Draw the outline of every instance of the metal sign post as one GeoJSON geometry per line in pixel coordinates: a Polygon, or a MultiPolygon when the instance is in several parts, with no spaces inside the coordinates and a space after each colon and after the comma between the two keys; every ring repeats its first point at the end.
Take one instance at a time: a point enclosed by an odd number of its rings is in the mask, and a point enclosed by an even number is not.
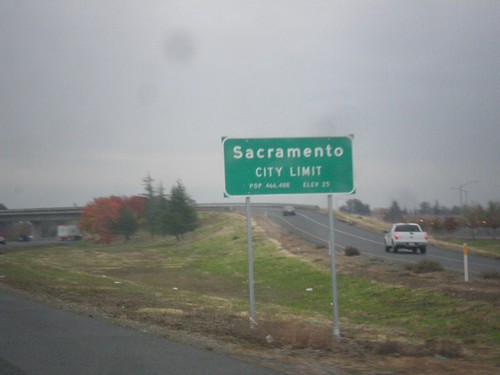
{"type": "Polygon", "coordinates": [[[329,225],[329,246],[330,262],[331,270],[332,292],[333,301],[332,305],[333,319],[334,324],[333,329],[333,334],[336,339],[340,340],[339,316],[338,305],[337,287],[336,266],[336,258],[334,236],[334,220],[332,199],[332,195],[330,193],[328,196],[328,203],[329,225]]]}
{"type": "Polygon", "coordinates": [[[236,196],[246,196],[246,202],[250,307],[251,329],[256,325],[255,314],[252,230],[250,196],[255,195],[290,194],[328,194],[328,206],[330,225],[330,235],[329,246],[331,261],[333,303],[334,337],[340,340],[336,271],[332,193],[351,194],[355,193],[353,173],[353,154],[352,147],[353,135],[344,137],[263,138],[222,138],[225,184],[224,193],[225,197],[236,196]]]}
{"type": "Polygon", "coordinates": [[[251,212],[250,197],[246,197],[246,209],[247,231],[247,246],[248,258],[249,280],[249,287],[250,309],[250,327],[253,329],[256,323],[255,316],[255,310],[254,287],[254,282],[253,259],[253,251],[252,228],[252,217],[251,212]]]}

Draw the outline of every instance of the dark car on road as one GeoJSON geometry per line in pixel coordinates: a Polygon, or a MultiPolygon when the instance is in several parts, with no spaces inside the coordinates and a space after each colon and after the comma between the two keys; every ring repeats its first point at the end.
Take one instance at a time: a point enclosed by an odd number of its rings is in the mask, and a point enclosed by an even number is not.
{"type": "Polygon", "coordinates": [[[32,240],[32,236],[31,236],[27,234],[22,234],[18,237],[18,241],[23,242],[28,242],[32,240]]]}
{"type": "Polygon", "coordinates": [[[292,216],[296,215],[295,208],[292,206],[285,206],[283,209],[283,213],[282,211],[283,216],[292,216]]]}
{"type": "Polygon", "coordinates": [[[5,237],[1,236],[0,237],[0,244],[6,244],[6,240],[5,237]]]}

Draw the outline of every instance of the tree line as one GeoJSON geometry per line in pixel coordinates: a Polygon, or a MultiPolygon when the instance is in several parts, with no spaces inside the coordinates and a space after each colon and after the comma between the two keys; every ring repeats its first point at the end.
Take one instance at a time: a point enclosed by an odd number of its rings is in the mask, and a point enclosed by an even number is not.
{"type": "MultiPolygon", "coordinates": [[[[487,228],[496,231],[500,225],[500,201],[491,201],[484,207],[480,204],[469,205],[463,208],[455,206],[451,209],[447,207],[439,205],[437,201],[432,205],[427,202],[420,203],[419,207],[412,210],[402,209],[397,201],[393,200],[391,206],[383,211],[383,219],[388,222],[400,222],[418,218],[420,223],[428,229],[443,230],[450,232],[456,230],[461,227],[469,227],[474,229],[483,228],[487,228]]],[[[348,199],[344,205],[339,208],[341,212],[358,215],[371,216],[372,212],[369,205],[365,204],[357,199],[348,199]]]]}
{"type": "Polygon", "coordinates": [[[183,184],[179,181],[166,193],[161,183],[155,188],[153,184],[155,180],[149,175],[143,179],[145,194],[129,197],[121,197],[115,196],[96,198],[84,208],[79,221],[79,226],[82,231],[95,236],[98,241],[108,243],[112,242],[117,236],[123,236],[127,241],[141,229],[145,230],[153,237],[157,235],[165,236],[172,235],[181,240],[184,234],[195,229],[198,225],[198,217],[195,203],[188,194],[183,184]]]}

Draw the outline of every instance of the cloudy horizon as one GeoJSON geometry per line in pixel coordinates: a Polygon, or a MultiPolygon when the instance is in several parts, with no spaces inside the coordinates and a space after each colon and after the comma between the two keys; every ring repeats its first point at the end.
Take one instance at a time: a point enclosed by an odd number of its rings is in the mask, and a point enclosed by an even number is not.
{"type": "MultiPolygon", "coordinates": [[[[142,179],[149,175],[168,190],[179,179],[198,203],[243,202],[243,197],[225,199],[221,137],[268,138],[344,136],[354,134],[353,148],[356,195],[337,199],[355,198],[375,207],[388,207],[393,199],[410,209],[425,201],[451,207],[460,205],[459,188],[465,190],[468,203],[486,204],[491,200],[500,201],[500,71],[500,2],[496,1],[296,1],[136,1],[99,1],[51,0],[40,2],[21,0],[0,0],[0,202],[11,209],[84,205],[99,196],[142,194],[142,179]]],[[[326,204],[326,197],[319,195],[252,197],[252,201],[267,201],[326,204]]]]}

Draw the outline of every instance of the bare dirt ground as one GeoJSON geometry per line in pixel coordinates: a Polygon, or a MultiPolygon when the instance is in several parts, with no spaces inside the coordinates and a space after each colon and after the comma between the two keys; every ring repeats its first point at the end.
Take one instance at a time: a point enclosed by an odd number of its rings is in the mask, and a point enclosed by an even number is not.
{"type": "MultiPolygon", "coordinates": [[[[333,344],[332,352],[328,353],[303,350],[299,352],[281,350],[281,359],[298,358],[298,362],[307,367],[306,373],[316,374],[343,373],[398,374],[495,374],[500,373],[500,354],[486,348],[482,351],[475,347],[474,352],[460,343],[446,342],[426,342],[423,347],[387,342],[374,343],[343,337],[341,341],[333,344]]],[[[426,288],[440,294],[468,300],[480,300],[500,307],[500,286],[498,280],[475,280],[465,283],[461,275],[445,272],[414,274],[409,277],[400,277],[405,271],[401,265],[393,265],[364,257],[347,257],[342,254],[336,257],[337,270],[338,274],[361,276],[374,281],[393,284],[395,279],[400,286],[426,288]]],[[[318,251],[318,247],[296,237],[285,231],[282,227],[263,217],[258,217],[257,222],[270,238],[276,240],[287,252],[328,268],[330,260],[327,251],[318,251]]]]}
{"type": "MultiPolygon", "coordinates": [[[[176,319],[161,320],[135,313],[141,301],[118,301],[106,300],[101,296],[94,301],[70,302],[62,297],[45,295],[39,289],[26,292],[32,297],[59,308],[98,318],[116,324],[130,327],[169,338],[203,348],[234,356],[243,360],[255,362],[288,374],[310,374],[314,375],[335,374],[495,374],[500,373],[500,354],[491,348],[466,347],[463,343],[447,341],[429,341],[421,344],[388,340],[391,332],[366,332],[366,340],[360,332],[363,327],[342,326],[342,340],[329,343],[329,350],[296,348],[292,345],[274,345],[261,340],[253,340],[251,334],[242,329],[236,332],[234,327],[247,319],[240,316],[230,317],[218,322],[214,315],[203,316],[204,312],[197,311],[187,318],[181,315],[176,319]]],[[[373,281],[394,284],[394,279],[402,286],[425,288],[440,294],[468,300],[480,300],[496,306],[500,306],[500,288],[498,280],[476,280],[466,283],[457,275],[446,272],[437,272],[401,277],[401,273],[410,273],[400,265],[394,265],[364,257],[350,257],[340,254],[337,258],[337,270],[339,274],[361,276],[373,281]]],[[[326,249],[321,249],[292,235],[278,225],[263,217],[255,217],[256,221],[263,232],[291,256],[296,256],[306,260],[318,267],[328,268],[330,260],[326,249]]]]}

